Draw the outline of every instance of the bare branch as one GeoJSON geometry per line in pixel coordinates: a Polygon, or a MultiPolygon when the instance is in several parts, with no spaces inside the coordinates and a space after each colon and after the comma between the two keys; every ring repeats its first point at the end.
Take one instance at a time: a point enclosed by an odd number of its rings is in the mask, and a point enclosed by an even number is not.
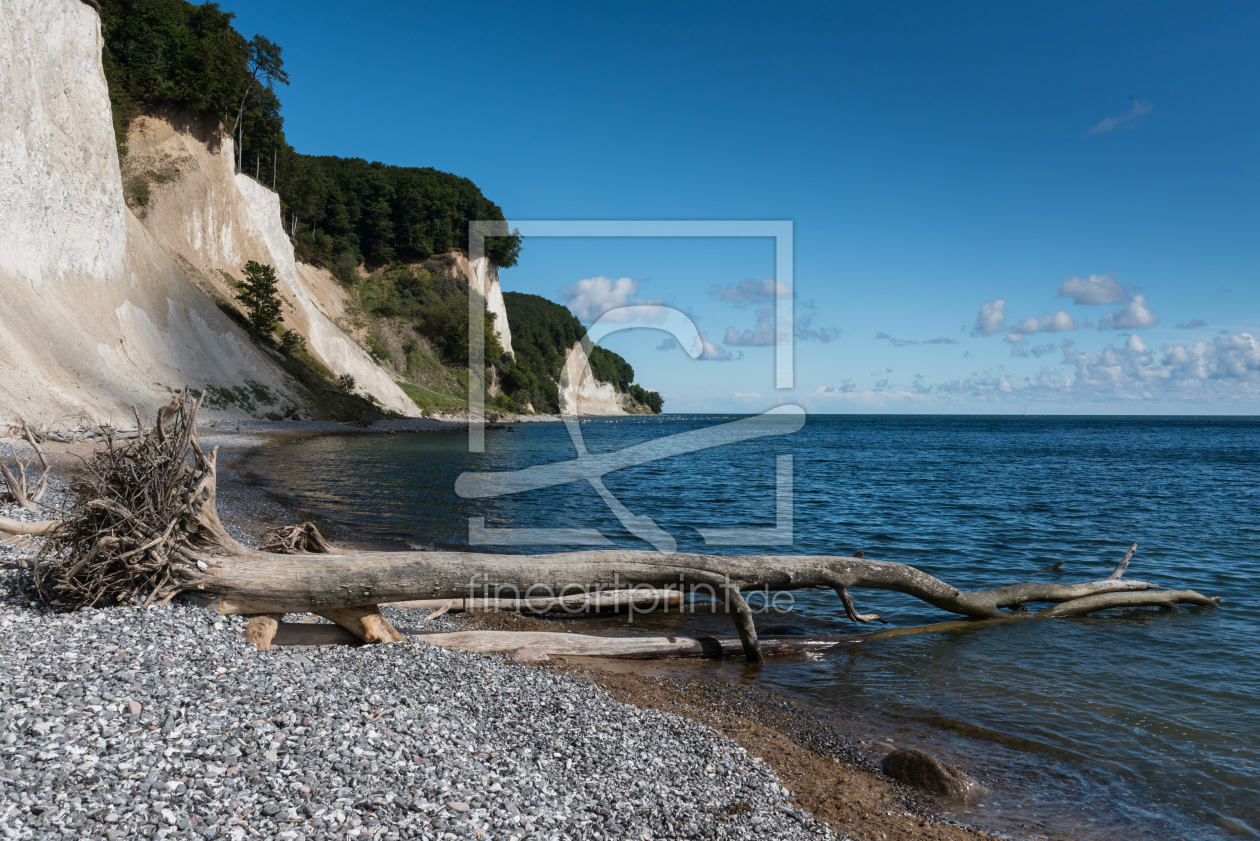
{"type": "Polygon", "coordinates": [[[1108,576],[1108,580],[1118,580],[1123,576],[1128,566],[1138,547],[1138,543],[1134,543],[1112,573],[1108,576]]]}
{"type": "Polygon", "coordinates": [[[49,533],[57,525],[57,521],[48,521],[28,522],[0,517],[0,532],[15,535],[41,535],[49,533]]]}

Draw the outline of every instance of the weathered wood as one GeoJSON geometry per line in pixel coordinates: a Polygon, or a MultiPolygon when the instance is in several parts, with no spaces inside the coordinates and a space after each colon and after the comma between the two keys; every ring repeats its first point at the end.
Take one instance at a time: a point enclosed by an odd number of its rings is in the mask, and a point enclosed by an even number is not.
{"type": "Polygon", "coordinates": [[[456,600],[454,599],[448,599],[434,612],[425,617],[426,620],[434,620],[441,617],[451,610],[456,600]]]}
{"type": "Polygon", "coordinates": [[[740,593],[737,586],[731,585],[723,588],[724,598],[732,614],[747,662],[754,663],[763,662],[764,656],[760,646],[751,609],[740,593]]]}
{"type": "Polygon", "coordinates": [[[3,478],[9,494],[17,505],[28,510],[38,510],[39,504],[47,490],[47,483],[50,470],[46,456],[32,432],[30,425],[23,422],[24,435],[41,464],[42,471],[36,486],[32,489],[29,484],[25,462],[16,456],[16,451],[12,452],[18,473],[14,474],[6,463],[0,460],[0,478],[3,478]]]}
{"type": "MultiPolygon", "coordinates": [[[[716,658],[745,655],[744,642],[737,637],[662,637],[658,636],[628,637],[608,637],[552,632],[462,631],[458,632],[408,634],[413,639],[457,650],[488,653],[509,653],[523,647],[536,648],[551,656],[581,656],[620,659],[716,658]]],[[[826,650],[840,644],[856,641],[861,637],[817,637],[773,636],[759,639],[762,655],[783,655],[826,650]]]]}
{"type": "Polygon", "coordinates": [[[207,567],[181,566],[178,570],[181,589],[203,591],[220,613],[315,612],[325,608],[465,597],[474,581],[473,593],[481,590],[481,580],[495,581],[501,591],[559,591],[577,582],[586,587],[612,589],[629,581],[659,587],[680,585],[718,594],[726,580],[740,589],[876,588],[905,593],[949,612],[980,618],[1001,617],[1003,608],[1027,602],[1062,602],[1098,594],[1152,590],[1155,584],[1123,579],[1068,585],[1036,582],[976,592],[961,591],[914,567],[888,562],[832,556],[723,556],[680,554],[666,555],[646,550],[611,550],[520,556],[455,552],[354,552],[335,555],[272,555],[237,545],[211,548],[203,543],[189,552],[207,567]]]}
{"type": "Polygon", "coordinates": [[[57,526],[56,521],[48,521],[28,522],[0,517],[0,532],[16,535],[41,535],[47,533],[57,526]]]}
{"type": "Polygon", "coordinates": [[[283,614],[263,614],[252,617],[244,633],[244,639],[255,646],[260,651],[266,651],[271,649],[275,635],[283,619],[283,614]]]}
{"type": "Polygon", "coordinates": [[[307,522],[298,525],[274,528],[263,535],[261,549],[266,552],[282,554],[332,554],[335,550],[322,536],[313,523],[307,522]]]}
{"type": "Polygon", "coordinates": [[[381,643],[400,642],[405,639],[381,614],[376,605],[345,608],[334,608],[315,611],[319,615],[345,628],[367,643],[381,643]]]}
{"type": "Polygon", "coordinates": [[[1108,576],[1108,580],[1112,580],[1121,578],[1127,569],[1131,560],[1138,548],[1138,544],[1134,543],[1112,573],[1108,576]]]}
{"type": "Polygon", "coordinates": [[[878,614],[861,614],[857,612],[852,598],[845,587],[837,587],[836,592],[840,599],[848,617],[852,621],[856,623],[864,623],[874,621],[883,621],[878,614]]]}
{"type": "Polygon", "coordinates": [[[540,613],[551,612],[581,613],[623,610],[632,607],[638,610],[677,608],[686,603],[683,594],[677,589],[642,588],[633,590],[613,590],[576,594],[555,598],[487,598],[423,599],[391,603],[386,605],[407,610],[438,610],[450,603],[449,613],[488,611],[507,611],[540,613]]]}

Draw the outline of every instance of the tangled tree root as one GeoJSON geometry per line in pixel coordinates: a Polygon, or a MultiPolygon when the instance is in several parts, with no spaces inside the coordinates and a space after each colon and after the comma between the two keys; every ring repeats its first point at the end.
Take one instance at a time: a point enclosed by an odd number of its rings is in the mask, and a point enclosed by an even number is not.
{"type": "Polygon", "coordinates": [[[48,605],[63,610],[129,601],[143,595],[145,604],[165,602],[180,591],[178,568],[197,569],[186,517],[190,500],[196,495],[205,475],[205,457],[195,440],[195,414],[199,402],[185,395],[160,411],[155,428],[122,445],[107,434],[104,447],[87,459],[85,476],[71,484],[69,514],[51,528],[31,570],[31,582],[39,597],[48,605]]]}
{"type": "Polygon", "coordinates": [[[261,549],[266,552],[278,554],[334,554],[334,549],[322,536],[313,523],[307,522],[298,525],[273,528],[263,535],[261,549]]]}

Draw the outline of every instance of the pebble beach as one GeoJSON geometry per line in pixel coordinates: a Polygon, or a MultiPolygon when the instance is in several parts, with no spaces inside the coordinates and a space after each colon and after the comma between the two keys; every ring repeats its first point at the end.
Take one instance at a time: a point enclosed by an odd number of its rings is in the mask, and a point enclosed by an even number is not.
{"type": "Polygon", "coordinates": [[[246,621],[179,604],[155,608],[124,607],[56,614],[27,606],[11,569],[0,576],[0,641],[8,653],[0,665],[0,826],[7,839],[242,838],[499,839],[807,838],[835,836],[790,803],[787,793],[769,767],[717,733],[673,715],[614,702],[600,688],[496,655],[463,654],[412,641],[384,646],[256,651],[241,638],[246,621]]]}

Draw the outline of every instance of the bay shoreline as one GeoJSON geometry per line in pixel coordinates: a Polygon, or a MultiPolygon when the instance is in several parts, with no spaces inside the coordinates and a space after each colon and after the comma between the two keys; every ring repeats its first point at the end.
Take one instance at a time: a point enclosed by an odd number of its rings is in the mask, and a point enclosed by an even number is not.
{"type": "MultiPolygon", "coordinates": [[[[667,674],[649,667],[572,659],[535,667],[508,664],[508,668],[537,668],[599,688],[615,699],[642,709],[666,711],[711,728],[772,768],[790,792],[793,804],[846,836],[879,839],[958,839],[984,836],[1035,839],[1064,838],[1071,836],[1041,830],[1011,834],[1008,829],[970,827],[929,799],[917,797],[879,772],[876,755],[892,748],[872,734],[867,742],[828,726],[812,711],[762,688],[737,686],[683,669],[667,674]]],[[[238,540],[253,544],[265,528],[295,521],[295,514],[307,515],[290,499],[249,471],[249,456],[260,448],[311,436],[349,433],[402,434],[459,428],[449,421],[391,422],[386,428],[360,428],[322,422],[258,422],[208,425],[200,431],[203,447],[220,447],[219,499],[221,519],[238,540]]],[[[463,628],[538,622],[526,616],[480,614],[453,618],[452,625],[463,628]]],[[[361,544],[361,538],[344,532],[331,538],[347,544],[361,544]]],[[[82,453],[66,452],[70,459],[82,453]]]]}
{"type": "MultiPolygon", "coordinates": [[[[965,811],[950,811],[949,804],[907,788],[881,772],[879,756],[903,744],[892,744],[876,722],[847,722],[843,730],[826,723],[833,717],[770,688],[746,682],[743,686],[702,672],[691,661],[639,662],[576,658],[555,658],[547,667],[603,688],[619,700],[641,707],[668,711],[713,728],[775,768],[793,793],[793,802],[840,832],[878,839],[960,839],[982,837],[1053,841],[1075,837],[1039,823],[1017,828],[1023,821],[1012,816],[1001,822],[977,820],[965,811]]],[[[322,519],[319,512],[305,510],[282,487],[252,473],[250,458],[264,447],[327,434],[400,434],[458,430],[467,425],[459,419],[446,419],[409,429],[406,421],[390,427],[299,428],[268,422],[242,429],[244,440],[230,433],[222,441],[220,503],[223,519],[246,532],[258,533],[280,522],[279,517],[314,517],[321,528],[332,528],[332,538],[348,546],[367,549],[401,548],[391,542],[371,540],[322,519]]],[[[449,622],[461,629],[515,628],[519,630],[562,630],[562,623],[505,613],[448,615],[449,622]]],[[[581,633],[619,633],[619,627],[599,621],[584,621],[581,633]]],[[[528,422],[560,422],[561,418],[535,417],[528,422]]]]}

